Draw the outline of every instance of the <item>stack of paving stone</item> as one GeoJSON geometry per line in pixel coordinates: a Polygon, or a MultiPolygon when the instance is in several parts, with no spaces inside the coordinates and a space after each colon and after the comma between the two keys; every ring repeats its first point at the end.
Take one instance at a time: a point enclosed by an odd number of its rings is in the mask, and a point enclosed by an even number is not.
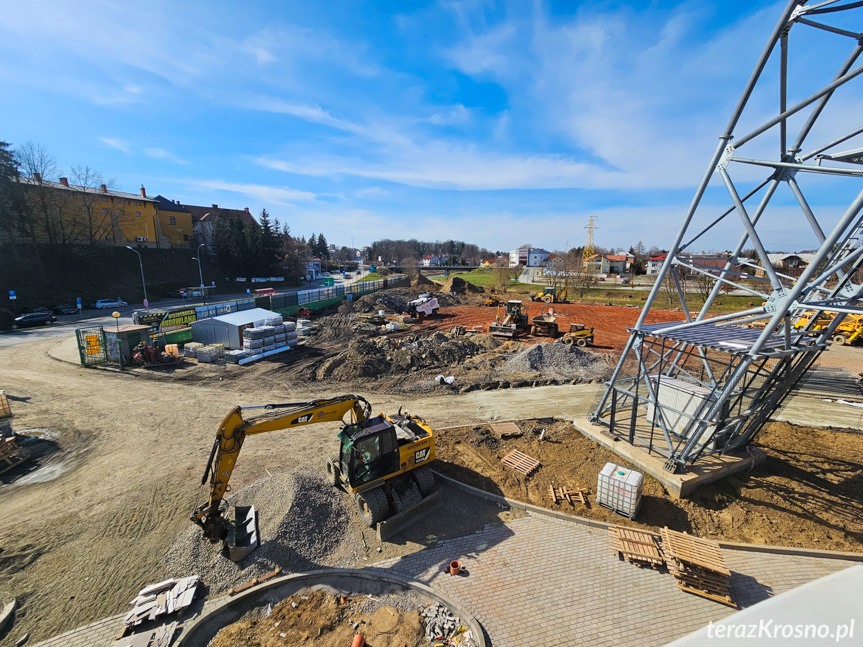
{"type": "Polygon", "coordinates": [[[423,608],[421,613],[425,627],[425,636],[427,641],[433,644],[439,643],[441,639],[451,639],[446,644],[471,646],[475,645],[470,630],[459,631],[461,626],[460,619],[456,616],[446,607],[438,603],[434,603],[423,608]]]}
{"type": "Polygon", "coordinates": [[[215,346],[202,346],[197,348],[196,356],[199,363],[211,363],[224,356],[225,351],[224,346],[220,345],[215,346]]]}
{"type": "Polygon", "coordinates": [[[297,346],[298,339],[297,324],[293,322],[284,322],[283,325],[285,340],[285,345],[292,347],[297,346]]]}
{"type": "Polygon", "coordinates": [[[189,357],[196,358],[198,349],[203,347],[204,344],[197,342],[190,342],[185,344],[183,348],[183,352],[184,356],[189,357]]]}
{"type": "Polygon", "coordinates": [[[275,327],[266,325],[263,326],[256,327],[255,330],[263,331],[263,344],[262,349],[264,353],[275,350],[275,327]]]}
{"type": "Polygon", "coordinates": [[[250,352],[246,350],[230,350],[225,353],[226,362],[230,363],[237,364],[240,360],[250,356],[250,352]]]}
{"type": "Polygon", "coordinates": [[[308,319],[297,319],[296,326],[297,333],[300,338],[310,336],[310,331],[311,321],[308,319]]]}
{"type": "Polygon", "coordinates": [[[197,574],[177,580],[171,579],[145,587],[130,603],[133,608],[124,618],[124,624],[131,626],[138,625],[145,620],[153,620],[161,615],[170,614],[187,608],[193,601],[199,581],[197,574]]]}
{"type": "Polygon", "coordinates": [[[261,354],[263,350],[265,331],[261,328],[247,328],[243,330],[243,349],[249,352],[250,356],[261,354]]]}

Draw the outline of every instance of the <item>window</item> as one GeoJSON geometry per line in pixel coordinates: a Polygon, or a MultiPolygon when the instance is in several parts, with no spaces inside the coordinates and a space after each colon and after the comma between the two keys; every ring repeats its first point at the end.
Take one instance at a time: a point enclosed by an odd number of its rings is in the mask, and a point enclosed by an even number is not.
{"type": "Polygon", "coordinates": [[[108,209],[106,208],[102,208],[102,212],[103,214],[107,214],[108,213],[108,209]]]}
{"type": "Polygon", "coordinates": [[[125,215],[123,209],[120,209],[119,211],[119,215],[125,215]]]}
{"type": "Polygon", "coordinates": [[[135,213],[136,217],[140,217],[141,216],[141,212],[140,211],[136,211],[135,213]]]}
{"type": "Polygon", "coordinates": [[[169,218],[169,224],[172,225],[176,225],[176,221],[175,217],[171,216],[169,218]]]}
{"type": "Polygon", "coordinates": [[[127,202],[123,199],[117,199],[115,200],[116,204],[124,204],[127,202]]]}
{"type": "Polygon", "coordinates": [[[141,201],[133,201],[133,206],[140,206],[142,205],[141,201]]]}
{"type": "Polygon", "coordinates": [[[184,242],[188,242],[190,237],[189,235],[185,234],[184,233],[183,238],[184,242]]]}

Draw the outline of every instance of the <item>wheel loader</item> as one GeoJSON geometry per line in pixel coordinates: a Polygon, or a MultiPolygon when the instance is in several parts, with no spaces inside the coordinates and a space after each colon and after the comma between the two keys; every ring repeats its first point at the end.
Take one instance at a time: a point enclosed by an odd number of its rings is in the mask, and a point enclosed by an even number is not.
{"type": "MultiPolygon", "coordinates": [[[[386,521],[389,534],[394,534],[435,509],[441,501],[430,466],[435,459],[434,433],[422,418],[405,413],[372,416],[370,403],[359,395],[344,395],[338,397],[307,402],[265,405],[261,407],[234,408],[221,423],[201,482],[202,487],[209,481],[209,495],[207,501],[195,507],[189,519],[202,528],[204,536],[213,542],[226,541],[225,548],[231,553],[238,534],[248,535],[257,525],[256,512],[249,518],[235,512],[234,523],[227,518],[227,503],[224,499],[237,458],[247,436],[326,422],[343,422],[339,435],[339,451],[326,461],[326,476],[331,485],[342,488],[353,496],[360,516],[368,526],[378,525],[379,538],[386,538],[380,525],[386,521]],[[262,409],[266,412],[246,420],[242,413],[251,409],[262,409]]],[[[237,551],[242,557],[249,552],[237,551]]]]}
{"type": "Polygon", "coordinates": [[[553,286],[547,286],[537,294],[533,295],[530,297],[532,301],[540,301],[547,304],[558,303],[563,303],[567,302],[567,290],[566,286],[559,289],[553,286]]]}

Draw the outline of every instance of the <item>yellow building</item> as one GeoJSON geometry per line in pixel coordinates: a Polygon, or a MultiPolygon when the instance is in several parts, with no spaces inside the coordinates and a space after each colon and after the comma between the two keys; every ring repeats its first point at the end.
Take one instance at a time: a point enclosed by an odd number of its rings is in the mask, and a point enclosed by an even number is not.
{"type": "Polygon", "coordinates": [[[105,184],[95,187],[73,185],[63,176],[56,182],[44,180],[37,174],[34,178],[21,178],[20,182],[27,187],[27,220],[33,231],[33,237],[40,242],[68,244],[104,243],[118,245],[130,244],[140,247],[170,247],[169,243],[160,230],[157,201],[146,196],[146,190],[142,187],[139,195],[109,189],[105,184]]]}
{"type": "Polygon", "coordinates": [[[161,234],[166,239],[171,247],[189,247],[189,241],[194,235],[194,230],[192,212],[176,202],[159,195],[156,197],[161,234]]]}

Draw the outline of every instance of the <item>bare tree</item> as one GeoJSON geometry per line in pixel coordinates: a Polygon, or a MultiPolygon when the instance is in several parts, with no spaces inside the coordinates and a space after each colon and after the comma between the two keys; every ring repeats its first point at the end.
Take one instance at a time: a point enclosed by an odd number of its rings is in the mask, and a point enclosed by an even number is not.
{"type": "Polygon", "coordinates": [[[102,173],[85,165],[72,167],[71,173],[73,184],[80,188],[75,197],[86,215],[87,231],[87,239],[90,244],[94,244],[104,241],[110,237],[117,241],[121,240],[119,221],[106,192],[113,187],[115,181],[111,180],[106,181],[102,173]]]}

